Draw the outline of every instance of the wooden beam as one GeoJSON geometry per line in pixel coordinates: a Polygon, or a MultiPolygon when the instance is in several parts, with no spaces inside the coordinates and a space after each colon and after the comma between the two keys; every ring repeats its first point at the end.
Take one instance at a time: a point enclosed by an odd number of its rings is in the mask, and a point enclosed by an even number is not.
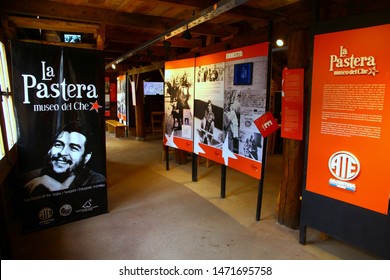
{"type": "MultiPolygon", "coordinates": [[[[107,42],[112,42],[114,43],[119,42],[124,43],[139,44],[139,42],[146,42],[154,38],[159,33],[148,34],[144,32],[138,32],[132,29],[118,29],[111,26],[106,26],[107,42]],[[138,35],[134,36],[135,32],[138,35]]],[[[174,37],[167,40],[171,43],[171,47],[192,48],[201,46],[201,39],[194,38],[191,40],[184,40],[179,37],[174,37]]],[[[158,46],[163,46],[163,41],[162,41],[154,44],[158,46]]]]}
{"type": "MultiPolygon", "coordinates": [[[[85,6],[64,4],[50,1],[38,0],[31,1],[29,0],[20,0],[16,1],[0,1],[0,10],[12,14],[16,14],[35,17],[56,19],[69,21],[95,23],[126,27],[131,26],[137,28],[155,30],[158,32],[162,32],[180,23],[180,20],[165,17],[145,15],[133,13],[118,12],[113,10],[98,8],[94,8],[85,6]]],[[[230,26],[222,26],[218,24],[205,23],[194,28],[194,32],[201,34],[207,34],[214,33],[218,36],[229,35],[227,33],[238,32],[238,28],[230,26]]]]}
{"type": "Polygon", "coordinates": [[[39,29],[56,31],[67,32],[90,33],[96,36],[101,25],[96,24],[92,24],[72,22],[60,20],[52,20],[33,17],[12,16],[8,16],[8,20],[15,24],[16,27],[20,28],[39,29]]]}
{"type": "Polygon", "coordinates": [[[182,55],[177,56],[176,59],[190,58],[195,56],[195,54],[200,55],[205,55],[225,51],[229,49],[239,48],[245,46],[247,46],[259,43],[266,42],[268,38],[267,35],[266,30],[261,31],[259,30],[257,31],[238,36],[237,37],[233,36],[228,39],[222,41],[218,43],[213,44],[209,46],[196,48],[193,49],[189,52],[182,55]]]}
{"type": "Polygon", "coordinates": [[[51,1],[37,0],[32,1],[28,0],[20,0],[16,1],[0,1],[0,10],[13,14],[26,15],[35,17],[48,18],[64,20],[71,20],[81,22],[105,23],[114,25],[131,26],[143,28],[158,29],[164,30],[178,23],[178,20],[155,16],[146,16],[138,14],[119,12],[113,10],[76,5],[64,4],[51,1]]]}
{"type": "Polygon", "coordinates": [[[171,7],[185,9],[196,11],[199,11],[204,9],[211,5],[209,0],[183,0],[179,1],[175,0],[148,0],[148,4],[149,3],[157,5],[159,4],[173,6],[171,7]]]}
{"type": "Polygon", "coordinates": [[[163,61],[159,61],[161,62],[157,62],[150,65],[137,68],[133,68],[133,69],[127,71],[128,76],[129,75],[140,74],[149,72],[154,71],[161,69],[165,67],[165,62],[163,61]]]}
{"type": "Polygon", "coordinates": [[[47,45],[53,45],[60,46],[77,48],[90,49],[97,49],[97,46],[93,44],[81,43],[69,43],[61,42],[45,41],[39,40],[21,39],[23,40],[18,40],[20,41],[32,43],[42,44],[47,45]]]}
{"type": "Polygon", "coordinates": [[[96,41],[97,49],[102,50],[104,49],[105,37],[105,26],[103,23],[97,31],[96,41]]]}
{"type": "Polygon", "coordinates": [[[159,72],[161,76],[163,81],[165,80],[164,72],[163,69],[159,69],[159,72]]]}
{"type": "MultiPolygon", "coordinates": [[[[293,229],[298,229],[300,222],[300,215],[302,188],[304,170],[304,141],[284,138],[283,143],[282,175],[280,191],[278,218],[279,223],[293,229]]],[[[308,30],[300,30],[289,33],[288,41],[288,69],[300,68],[304,68],[306,76],[309,70],[308,67],[310,63],[309,59],[310,49],[310,34],[308,30]]],[[[307,100],[309,86],[309,82],[305,78],[304,83],[304,100],[307,100]]]]}
{"type": "MultiPolygon", "coordinates": [[[[247,19],[274,20],[282,18],[282,14],[276,13],[274,12],[252,7],[251,6],[241,5],[227,12],[226,11],[226,15],[244,18],[247,19]]],[[[206,0],[183,0],[179,1],[175,0],[149,0],[148,3],[154,3],[157,5],[160,3],[172,5],[170,6],[187,9],[191,9],[194,11],[200,11],[210,6],[210,1],[206,0]]]]}

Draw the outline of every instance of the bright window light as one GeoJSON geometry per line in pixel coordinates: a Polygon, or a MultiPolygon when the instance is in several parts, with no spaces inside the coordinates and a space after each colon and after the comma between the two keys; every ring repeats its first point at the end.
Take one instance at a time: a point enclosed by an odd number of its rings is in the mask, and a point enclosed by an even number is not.
{"type": "Polygon", "coordinates": [[[0,158],[1,160],[4,156],[5,155],[4,144],[2,136],[2,131],[0,126],[0,158]]]}
{"type": "Polygon", "coordinates": [[[17,138],[16,123],[13,104],[12,97],[9,93],[10,93],[10,84],[8,71],[8,67],[6,57],[5,48],[4,44],[0,42],[1,43],[0,48],[1,63],[0,67],[1,71],[0,85],[1,91],[1,99],[2,105],[5,124],[5,129],[7,137],[8,148],[11,149],[15,145],[17,138]]]}

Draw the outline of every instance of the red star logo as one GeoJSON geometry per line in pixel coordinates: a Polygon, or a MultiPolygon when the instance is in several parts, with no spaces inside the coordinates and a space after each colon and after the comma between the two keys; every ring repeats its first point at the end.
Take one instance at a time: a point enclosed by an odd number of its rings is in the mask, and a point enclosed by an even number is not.
{"type": "Polygon", "coordinates": [[[90,102],[89,102],[92,106],[91,105],[90,111],[94,110],[95,109],[98,114],[98,109],[102,107],[103,106],[99,105],[97,99],[94,103],[90,102]]]}

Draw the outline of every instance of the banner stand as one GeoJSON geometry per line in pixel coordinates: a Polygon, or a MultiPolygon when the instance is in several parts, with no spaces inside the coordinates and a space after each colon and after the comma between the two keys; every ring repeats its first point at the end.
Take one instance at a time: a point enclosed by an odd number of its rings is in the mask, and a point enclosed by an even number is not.
{"type": "Polygon", "coordinates": [[[193,182],[197,182],[197,167],[198,159],[198,155],[194,153],[192,153],[192,180],[193,182]]]}
{"type": "MultiPolygon", "coordinates": [[[[253,121],[268,111],[270,91],[271,50],[269,41],[253,45],[199,57],[194,60],[186,59],[166,62],[165,67],[166,96],[165,109],[168,115],[167,124],[167,144],[172,147],[192,153],[192,181],[197,182],[198,155],[221,164],[220,198],[226,198],[226,170],[228,166],[255,178],[259,181],[264,164],[260,160],[265,158],[265,152],[264,137],[253,121]],[[193,96],[197,97],[193,101],[194,110],[187,99],[193,96]],[[197,90],[195,95],[194,84],[197,90]]],[[[259,198],[262,199],[262,180],[259,189],[259,198]]],[[[268,122],[263,124],[265,129],[269,126],[268,122]]],[[[167,170],[169,170],[169,160],[167,160],[167,170]]],[[[258,201],[259,208],[262,202],[258,201]]]]}
{"type": "Polygon", "coordinates": [[[267,147],[268,138],[266,137],[265,136],[263,143],[263,148],[264,146],[262,157],[262,162],[261,179],[259,180],[258,191],[257,201],[256,216],[256,221],[260,221],[261,211],[262,204],[263,190],[264,180],[266,163],[267,147]]]}
{"type": "Polygon", "coordinates": [[[169,146],[165,145],[165,153],[166,167],[167,172],[169,169],[169,146]]]}
{"type": "Polygon", "coordinates": [[[105,101],[104,72],[104,55],[101,51],[61,46],[43,45],[29,42],[11,41],[11,49],[13,86],[15,111],[19,134],[17,143],[18,155],[18,172],[17,185],[20,196],[20,204],[23,232],[26,233],[88,218],[108,212],[106,163],[105,112],[104,106],[105,101]]]}
{"type": "Polygon", "coordinates": [[[220,193],[221,198],[225,198],[226,196],[226,165],[221,165],[221,195],[220,193]]]}
{"type": "Polygon", "coordinates": [[[388,94],[388,54],[385,50],[389,40],[383,40],[383,34],[388,34],[390,19],[388,11],[368,14],[343,19],[342,23],[338,21],[330,21],[326,23],[315,22],[311,37],[313,47],[311,57],[311,83],[308,98],[308,109],[306,113],[306,128],[302,198],[299,231],[299,244],[306,244],[307,228],[313,228],[339,240],[372,252],[386,259],[390,259],[390,204],[387,172],[388,168],[388,129],[388,104],[386,99],[375,98],[380,94],[384,96],[388,94]],[[323,61],[338,51],[345,60],[350,59],[350,54],[372,58],[378,66],[372,74],[368,71],[371,67],[358,65],[352,69],[351,65],[344,65],[337,70],[344,75],[336,75],[331,65],[327,66],[323,61]],[[374,125],[382,130],[378,136],[359,134],[357,128],[369,125],[360,121],[359,116],[377,113],[381,120],[374,125]],[[341,156],[352,155],[354,170],[353,177],[347,171],[349,166],[339,164],[342,174],[336,172],[332,163],[341,154],[341,156]],[[324,100],[328,100],[326,106],[333,110],[326,110],[328,114],[334,116],[332,121],[345,129],[337,133],[325,130],[327,124],[323,121],[324,111],[324,100]],[[350,108],[347,106],[356,106],[353,120],[341,118],[340,108],[350,108]],[[367,97],[362,104],[362,109],[356,105],[363,92],[367,97]],[[364,106],[371,103],[375,104],[379,110],[364,106]],[[373,46],[368,47],[364,42],[376,42],[373,46]],[[359,91],[363,85],[369,89],[359,91]],[[380,84],[383,89],[374,91],[380,84]],[[334,96],[344,96],[334,101],[334,96]],[[346,85],[348,90],[341,88],[346,85]],[[354,99],[349,98],[354,93],[354,99]],[[324,85],[333,89],[328,90],[324,85]],[[361,165],[363,171],[359,173],[361,165]]]}
{"type": "MultiPolygon", "coordinates": [[[[263,144],[262,162],[261,175],[259,182],[258,191],[257,203],[256,214],[256,221],[260,221],[261,213],[262,202],[263,192],[264,179],[266,166],[267,150],[268,137],[264,137],[263,144]]],[[[268,54],[267,77],[267,90],[266,101],[267,99],[266,106],[266,112],[270,111],[269,110],[269,106],[271,93],[271,83],[272,63],[272,47],[269,42],[268,54]]],[[[272,43],[273,37],[272,28],[274,23],[270,20],[268,31],[268,41],[272,43]]]]}

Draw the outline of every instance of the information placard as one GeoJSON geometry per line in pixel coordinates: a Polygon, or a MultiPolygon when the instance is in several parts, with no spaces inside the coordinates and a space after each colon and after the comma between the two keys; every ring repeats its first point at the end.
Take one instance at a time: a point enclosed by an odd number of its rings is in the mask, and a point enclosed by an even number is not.
{"type": "Polygon", "coordinates": [[[389,180],[386,175],[388,171],[388,156],[390,152],[390,99],[388,99],[390,82],[390,55],[387,49],[390,42],[389,37],[383,34],[390,34],[390,24],[382,25],[345,31],[316,35],[314,39],[313,72],[310,115],[310,124],[306,190],[387,215],[389,198],[389,180]]]}
{"type": "Polygon", "coordinates": [[[282,91],[282,122],[281,137],[286,138],[298,140],[303,140],[303,100],[304,92],[304,68],[298,69],[284,69],[282,74],[283,78],[282,91]]]}

